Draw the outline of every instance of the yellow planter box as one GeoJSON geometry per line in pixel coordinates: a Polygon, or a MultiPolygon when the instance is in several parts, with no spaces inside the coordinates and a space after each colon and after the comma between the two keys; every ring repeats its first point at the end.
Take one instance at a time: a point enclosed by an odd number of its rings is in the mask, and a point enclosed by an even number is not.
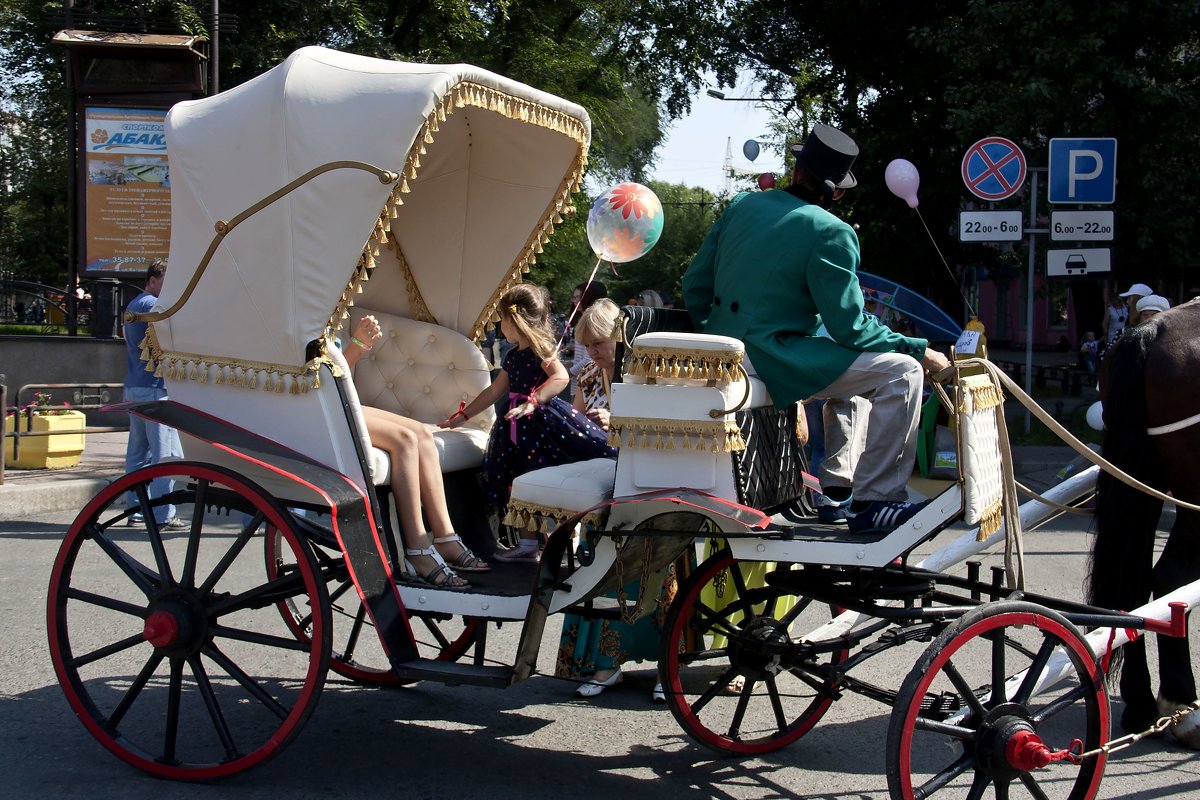
{"type": "MultiPolygon", "coordinates": [[[[29,469],[58,469],[78,466],[85,444],[84,428],[86,421],[85,415],[78,411],[68,411],[62,414],[33,416],[31,428],[32,432],[55,431],[55,435],[43,436],[22,436],[19,448],[19,457],[13,458],[14,438],[4,438],[6,468],[29,469]]],[[[6,417],[6,433],[13,433],[15,425],[19,425],[22,433],[26,432],[27,417],[21,415],[6,417]]]]}

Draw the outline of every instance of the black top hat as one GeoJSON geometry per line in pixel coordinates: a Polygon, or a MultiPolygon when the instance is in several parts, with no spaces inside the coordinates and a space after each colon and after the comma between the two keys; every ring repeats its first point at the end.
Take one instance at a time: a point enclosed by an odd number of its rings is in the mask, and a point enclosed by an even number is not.
{"type": "Polygon", "coordinates": [[[829,181],[837,188],[846,189],[856,186],[857,182],[850,169],[859,153],[858,145],[847,135],[838,129],[822,124],[818,124],[813,127],[806,143],[802,146],[797,143],[790,144],[789,148],[799,162],[805,166],[814,176],[823,181],[829,181]]]}

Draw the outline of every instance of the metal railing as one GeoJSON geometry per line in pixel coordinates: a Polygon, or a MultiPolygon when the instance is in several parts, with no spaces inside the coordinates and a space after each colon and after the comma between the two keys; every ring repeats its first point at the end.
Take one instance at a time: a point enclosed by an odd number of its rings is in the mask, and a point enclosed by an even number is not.
{"type": "Polygon", "coordinates": [[[123,391],[123,383],[105,383],[25,384],[17,392],[17,405],[9,406],[7,400],[8,389],[0,377],[0,405],[4,410],[5,421],[4,446],[0,448],[0,485],[4,484],[5,466],[9,450],[8,439],[12,439],[12,460],[20,457],[20,443],[23,438],[50,436],[66,434],[85,434],[121,432],[128,430],[128,425],[118,426],[91,426],[78,430],[52,431],[32,431],[32,419],[41,410],[63,410],[94,411],[110,404],[117,391],[123,391]],[[21,404],[23,399],[47,390],[65,390],[71,390],[73,402],[60,404],[40,404],[36,402],[21,404]],[[11,412],[14,419],[13,430],[9,432],[7,421],[11,412]]]}

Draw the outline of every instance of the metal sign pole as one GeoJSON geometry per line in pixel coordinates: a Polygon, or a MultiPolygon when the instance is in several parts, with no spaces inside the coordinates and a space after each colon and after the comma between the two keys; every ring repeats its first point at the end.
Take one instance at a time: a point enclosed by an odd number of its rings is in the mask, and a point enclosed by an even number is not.
{"type": "MultiPolygon", "coordinates": [[[[1033,344],[1034,282],[1036,258],[1036,237],[1033,231],[1037,228],[1037,203],[1039,188],[1039,175],[1037,170],[1031,170],[1031,181],[1032,185],[1028,237],[1028,260],[1026,310],[1026,326],[1025,392],[1032,397],[1033,365],[1033,344]]],[[[1025,434],[1030,433],[1032,416],[1030,411],[1025,409],[1025,434]]]]}

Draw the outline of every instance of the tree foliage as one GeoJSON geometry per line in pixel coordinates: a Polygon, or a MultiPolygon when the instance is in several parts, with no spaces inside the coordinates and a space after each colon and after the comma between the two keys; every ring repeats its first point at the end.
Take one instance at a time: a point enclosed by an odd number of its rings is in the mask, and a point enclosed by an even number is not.
{"type": "MultiPolygon", "coordinates": [[[[1115,270],[1121,281],[1182,279],[1196,263],[1197,218],[1188,212],[1200,199],[1200,161],[1190,156],[1200,144],[1197,84],[1200,52],[1200,1],[1152,0],[1140,3],[1105,0],[1084,4],[1065,0],[934,0],[922,3],[897,3],[884,0],[803,0],[785,6],[753,0],[742,5],[730,29],[728,47],[751,63],[770,94],[795,92],[800,113],[791,118],[797,128],[818,118],[841,125],[859,141],[863,152],[856,167],[861,187],[848,196],[847,210],[863,237],[865,266],[945,297],[949,280],[914,213],[884,190],[883,171],[891,158],[909,158],[921,171],[920,211],[950,263],[995,263],[1004,257],[1000,249],[956,243],[957,213],[970,197],[961,180],[961,158],[972,143],[988,135],[1003,135],[1022,146],[1031,167],[1045,168],[1050,137],[1113,137],[1118,138],[1115,270]]],[[[1028,197],[1001,205],[1028,208],[1028,197]]],[[[1048,210],[1043,190],[1037,200],[1040,213],[1048,210]]]]}

